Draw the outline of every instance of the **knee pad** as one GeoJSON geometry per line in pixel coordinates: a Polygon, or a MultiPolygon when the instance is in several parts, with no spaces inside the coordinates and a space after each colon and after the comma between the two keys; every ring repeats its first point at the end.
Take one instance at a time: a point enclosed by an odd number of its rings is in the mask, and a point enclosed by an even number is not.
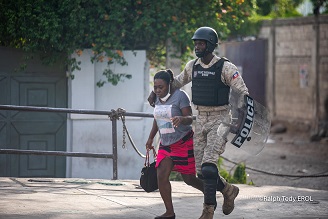
{"type": "Polygon", "coordinates": [[[202,171],[204,187],[204,203],[207,204],[212,205],[216,205],[216,192],[217,188],[218,170],[216,166],[216,165],[209,163],[204,163],[202,166],[202,171]]]}
{"type": "Polygon", "coordinates": [[[211,163],[205,163],[203,164],[202,165],[202,174],[204,179],[217,179],[218,177],[218,170],[216,165],[211,163]]]}

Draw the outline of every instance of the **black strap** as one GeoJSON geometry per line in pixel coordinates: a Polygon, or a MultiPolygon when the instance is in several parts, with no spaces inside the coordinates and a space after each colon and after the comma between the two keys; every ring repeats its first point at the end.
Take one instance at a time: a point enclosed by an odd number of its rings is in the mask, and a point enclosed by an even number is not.
{"type": "Polygon", "coordinates": [[[153,152],[153,157],[155,161],[157,157],[157,154],[154,147],[153,147],[150,149],[147,148],[145,159],[144,166],[150,166],[150,163],[149,159],[150,161],[149,151],[152,150],[153,152]]]}

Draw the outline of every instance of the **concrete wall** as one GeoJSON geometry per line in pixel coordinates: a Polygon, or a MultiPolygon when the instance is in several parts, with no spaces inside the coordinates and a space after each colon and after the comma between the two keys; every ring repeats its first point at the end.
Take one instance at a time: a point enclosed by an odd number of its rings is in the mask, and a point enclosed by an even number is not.
{"type": "MultiPolygon", "coordinates": [[[[128,112],[143,112],[152,113],[152,109],[146,102],[149,92],[149,68],[145,51],[137,51],[135,56],[132,51],[124,51],[124,56],[128,63],[128,66],[122,66],[119,64],[114,64],[109,67],[116,73],[126,73],[132,75],[132,79],[126,79],[115,86],[109,83],[100,88],[95,85],[100,78],[105,79],[102,74],[103,70],[107,67],[107,63],[91,63],[90,58],[92,54],[90,50],[85,50],[81,56],[75,56],[78,60],[82,61],[81,70],[73,72],[75,78],[69,82],[69,108],[77,109],[103,110],[108,111],[119,108],[123,108],[128,112]]],[[[68,120],[68,135],[67,139],[68,151],[81,152],[104,153],[112,153],[112,122],[107,116],[76,114],[70,114],[68,120]]],[[[72,177],[113,179],[113,160],[101,158],[67,158],[67,177],[72,177]]],[[[134,150],[127,137],[126,140],[126,148],[122,148],[123,140],[122,121],[118,119],[117,124],[118,164],[118,179],[138,179],[140,176],[140,171],[143,165],[144,161],[134,150]]],[[[141,152],[145,154],[145,143],[151,127],[152,119],[148,118],[126,117],[126,125],[136,145],[141,152]]]]}
{"type": "Polygon", "coordinates": [[[283,119],[300,122],[308,125],[308,126],[316,129],[324,126],[327,122],[327,109],[325,109],[325,103],[328,99],[328,16],[320,15],[317,20],[315,17],[307,17],[291,19],[281,19],[264,22],[259,37],[268,39],[268,62],[267,95],[268,105],[275,118],[283,119]]]}

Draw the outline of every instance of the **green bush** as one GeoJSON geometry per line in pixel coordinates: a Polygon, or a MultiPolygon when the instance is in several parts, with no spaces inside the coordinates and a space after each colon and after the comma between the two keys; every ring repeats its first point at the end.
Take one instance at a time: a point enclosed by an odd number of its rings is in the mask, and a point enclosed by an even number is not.
{"type": "Polygon", "coordinates": [[[169,176],[170,181],[183,181],[183,179],[180,173],[176,172],[171,172],[170,177],[169,176]]]}
{"type": "Polygon", "coordinates": [[[218,166],[220,174],[227,182],[237,184],[243,184],[254,185],[254,183],[255,182],[251,181],[248,183],[247,184],[247,180],[246,165],[243,163],[239,163],[235,169],[234,173],[232,175],[226,170],[222,167],[223,165],[223,160],[220,156],[218,163],[218,166]]]}
{"type": "MultiPolygon", "coordinates": [[[[254,183],[255,182],[251,181],[247,183],[247,179],[246,166],[244,163],[239,163],[235,169],[233,174],[231,175],[227,170],[222,167],[223,165],[223,160],[220,156],[218,163],[218,167],[221,177],[223,177],[227,182],[237,184],[243,184],[254,185],[254,183]]],[[[171,172],[170,177],[169,176],[170,181],[183,181],[183,179],[180,173],[176,172],[171,172]]]]}

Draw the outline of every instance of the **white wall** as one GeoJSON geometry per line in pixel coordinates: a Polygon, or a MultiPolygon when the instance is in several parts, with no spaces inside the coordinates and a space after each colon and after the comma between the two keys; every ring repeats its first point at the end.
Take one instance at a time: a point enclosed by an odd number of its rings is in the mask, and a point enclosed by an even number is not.
{"type": "MultiPolygon", "coordinates": [[[[131,79],[126,79],[115,86],[109,83],[100,88],[95,85],[101,79],[106,80],[102,74],[103,70],[107,67],[107,63],[91,63],[90,58],[92,54],[90,50],[85,50],[82,55],[74,57],[82,62],[80,71],[73,72],[75,78],[69,82],[69,107],[73,109],[110,110],[119,108],[123,108],[128,112],[141,112],[152,113],[152,108],[148,105],[147,99],[149,92],[149,65],[147,60],[145,51],[136,51],[136,55],[131,51],[124,51],[123,54],[128,63],[127,67],[115,63],[109,67],[116,73],[124,73],[133,75],[131,79]]],[[[81,152],[104,153],[112,153],[112,123],[110,119],[105,116],[78,114],[70,114],[68,120],[68,143],[68,151],[81,152]]],[[[67,177],[82,178],[112,179],[113,173],[112,159],[96,158],[67,158],[67,177]]],[[[126,148],[122,149],[122,121],[118,119],[117,123],[118,155],[118,179],[138,179],[140,176],[140,171],[143,165],[144,161],[134,150],[127,137],[126,140],[126,148]]],[[[136,145],[142,153],[145,153],[145,143],[148,137],[152,122],[152,118],[146,118],[126,117],[126,125],[136,145]]]]}

